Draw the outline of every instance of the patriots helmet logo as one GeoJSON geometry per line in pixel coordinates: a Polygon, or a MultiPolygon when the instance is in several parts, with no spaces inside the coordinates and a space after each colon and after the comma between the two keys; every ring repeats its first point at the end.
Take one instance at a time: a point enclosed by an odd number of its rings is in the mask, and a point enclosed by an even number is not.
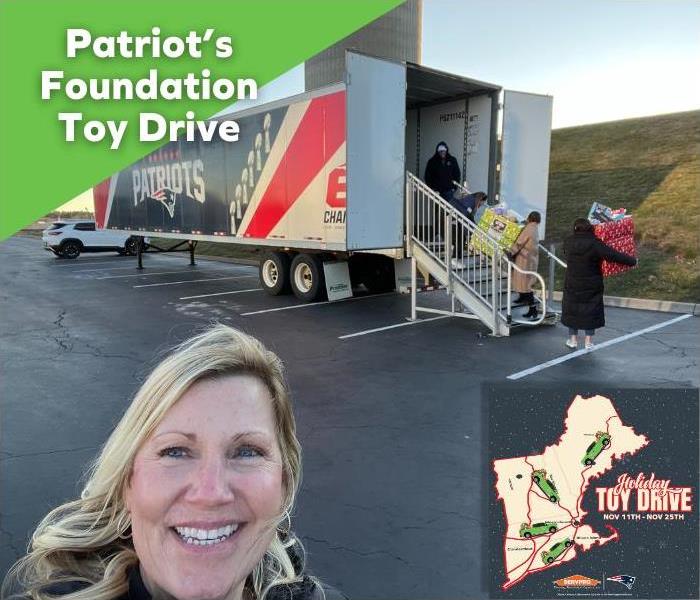
{"type": "Polygon", "coordinates": [[[151,194],[150,198],[159,202],[165,207],[172,219],[174,216],[175,205],[177,194],[171,189],[166,187],[155,191],[151,194]]]}
{"type": "Polygon", "coordinates": [[[617,576],[608,577],[607,580],[612,581],[618,582],[626,587],[631,590],[636,580],[636,576],[624,575],[615,575],[617,576]]]}

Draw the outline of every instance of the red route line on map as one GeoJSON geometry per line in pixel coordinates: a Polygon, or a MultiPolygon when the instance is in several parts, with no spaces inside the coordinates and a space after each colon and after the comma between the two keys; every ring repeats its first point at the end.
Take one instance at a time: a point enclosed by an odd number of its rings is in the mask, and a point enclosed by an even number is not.
{"type": "MultiPolygon", "coordinates": [[[[535,553],[536,555],[537,548],[537,544],[534,537],[533,539],[532,537],[528,539],[526,538],[527,541],[532,541],[533,543],[533,549],[530,555],[521,563],[509,571],[507,571],[506,575],[510,574],[513,571],[517,569],[523,565],[526,562],[532,558],[535,553]]],[[[522,542],[524,540],[519,538],[518,537],[518,541],[522,542]]]]}
{"type": "Polygon", "coordinates": [[[528,510],[527,515],[528,523],[532,522],[530,517],[531,509],[530,499],[529,494],[533,491],[532,486],[533,486],[532,473],[535,469],[533,465],[528,461],[528,457],[525,457],[525,463],[530,466],[532,470],[529,478],[530,482],[530,486],[528,490],[527,499],[528,510]]]}
{"type": "Polygon", "coordinates": [[[530,489],[529,492],[542,500],[546,501],[547,502],[551,502],[551,500],[537,491],[537,489],[530,489]]]}
{"type": "MultiPolygon", "coordinates": [[[[558,503],[557,504],[560,508],[568,513],[572,520],[576,520],[577,519],[569,509],[562,505],[560,500],[556,502],[558,503]]],[[[577,504],[578,506],[578,501],[577,504]]]]}

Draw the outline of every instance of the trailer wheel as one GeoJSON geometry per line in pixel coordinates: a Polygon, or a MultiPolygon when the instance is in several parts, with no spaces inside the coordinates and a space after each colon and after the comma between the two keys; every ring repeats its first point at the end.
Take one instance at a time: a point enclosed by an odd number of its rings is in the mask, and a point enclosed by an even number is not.
{"type": "Polygon", "coordinates": [[[304,254],[299,254],[293,259],[290,270],[291,275],[290,280],[292,290],[295,296],[301,300],[309,302],[319,299],[323,294],[325,290],[325,283],[322,264],[321,260],[314,255],[304,254]]]}
{"type": "Polygon", "coordinates": [[[281,252],[268,252],[263,257],[259,265],[259,277],[262,287],[269,295],[276,296],[288,292],[289,288],[290,257],[285,253],[281,252]]]}

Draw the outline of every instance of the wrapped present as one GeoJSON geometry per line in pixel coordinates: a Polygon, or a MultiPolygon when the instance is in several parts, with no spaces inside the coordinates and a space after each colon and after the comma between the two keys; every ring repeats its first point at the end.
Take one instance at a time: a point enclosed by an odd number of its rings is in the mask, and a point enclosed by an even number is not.
{"type": "MultiPolygon", "coordinates": [[[[622,219],[598,224],[593,227],[594,233],[602,242],[619,252],[636,257],[636,247],[634,239],[634,223],[631,215],[622,219]]],[[[601,266],[601,273],[605,277],[625,272],[633,268],[629,266],[603,260],[601,266]]]]}
{"type": "Polygon", "coordinates": [[[602,223],[593,226],[595,236],[608,245],[619,238],[623,238],[631,236],[633,239],[634,233],[634,223],[632,217],[628,217],[617,221],[602,223]]]}
{"type": "MultiPolygon", "coordinates": [[[[478,229],[483,232],[498,243],[501,248],[508,250],[518,238],[523,227],[517,223],[512,221],[505,215],[498,214],[492,209],[488,208],[483,213],[477,225],[478,229]]],[[[470,248],[473,250],[487,255],[491,255],[490,245],[480,236],[474,234],[471,239],[470,248]]]]}

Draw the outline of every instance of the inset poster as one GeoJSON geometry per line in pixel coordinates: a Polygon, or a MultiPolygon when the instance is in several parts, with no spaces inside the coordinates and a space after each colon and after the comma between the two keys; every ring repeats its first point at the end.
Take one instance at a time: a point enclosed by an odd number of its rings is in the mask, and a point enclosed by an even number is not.
{"type": "Polygon", "coordinates": [[[495,598],[624,597],[633,598],[698,598],[698,391],[666,389],[593,389],[589,384],[580,388],[495,386],[484,389],[489,428],[490,489],[489,502],[489,594],[495,598]]]}

